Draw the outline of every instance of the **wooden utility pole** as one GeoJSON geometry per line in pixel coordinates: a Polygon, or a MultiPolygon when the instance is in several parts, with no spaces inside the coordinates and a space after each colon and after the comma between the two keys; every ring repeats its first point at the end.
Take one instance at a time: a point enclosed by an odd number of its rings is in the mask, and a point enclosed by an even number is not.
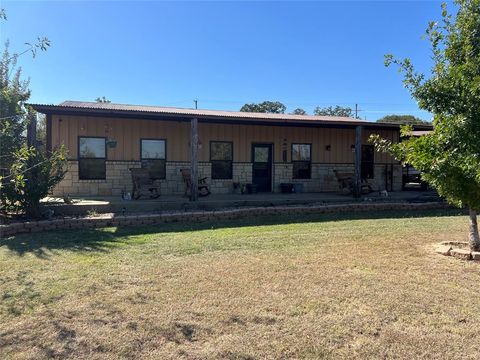
{"type": "Polygon", "coordinates": [[[363,126],[357,125],[355,133],[355,153],[354,166],[355,164],[354,178],[355,182],[354,187],[354,197],[361,197],[361,170],[362,148],[362,134],[363,126]]]}
{"type": "Polygon", "coordinates": [[[194,117],[191,121],[191,180],[191,192],[190,201],[197,201],[198,197],[198,160],[197,162],[198,156],[198,119],[194,117]]]}

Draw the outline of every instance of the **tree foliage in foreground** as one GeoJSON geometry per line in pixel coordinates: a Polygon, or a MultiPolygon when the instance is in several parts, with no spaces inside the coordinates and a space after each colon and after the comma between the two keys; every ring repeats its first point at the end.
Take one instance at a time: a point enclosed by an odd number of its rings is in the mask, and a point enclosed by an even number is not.
{"type": "MultiPolygon", "coordinates": [[[[422,172],[422,178],[437,190],[439,194],[447,199],[449,203],[459,206],[467,206],[470,210],[470,245],[472,250],[480,250],[480,240],[477,223],[477,213],[480,209],[480,0],[457,0],[458,10],[456,16],[449,15],[446,5],[442,4],[442,22],[430,22],[426,33],[431,44],[434,64],[430,78],[417,72],[409,59],[398,60],[391,55],[386,56],[386,66],[397,64],[404,77],[403,83],[418,103],[420,108],[430,112],[434,115],[434,131],[422,137],[409,137],[405,141],[395,144],[377,136],[373,139],[379,149],[389,151],[398,159],[413,166],[422,172]]],[[[406,126],[402,131],[403,135],[409,135],[412,127],[406,126]]]]}
{"type": "Polygon", "coordinates": [[[13,161],[14,157],[14,151],[20,148],[25,141],[25,132],[27,123],[26,121],[24,104],[30,96],[30,90],[28,89],[29,81],[21,79],[22,69],[17,66],[17,57],[9,52],[9,43],[7,40],[0,62],[0,156],[0,168],[4,169],[9,167],[13,161]]]}
{"type": "Polygon", "coordinates": [[[9,175],[2,180],[1,193],[2,204],[6,207],[12,209],[21,209],[29,218],[37,218],[41,217],[40,201],[47,196],[53,189],[64,177],[66,170],[66,151],[63,146],[50,154],[34,148],[24,145],[13,154],[15,158],[10,168],[9,175]]]}
{"type": "MultiPolygon", "coordinates": [[[[40,200],[47,195],[59,181],[63,178],[66,160],[65,148],[57,149],[47,155],[45,148],[42,150],[27,146],[25,132],[29,123],[36,120],[37,115],[34,110],[28,107],[26,103],[30,96],[28,81],[21,79],[22,71],[17,65],[18,57],[29,52],[34,58],[38,50],[45,51],[50,44],[48,38],[38,38],[38,42],[33,44],[26,43],[27,49],[18,54],[10,54],[9,49],[9,44],[7,40],[0,61],[0,145],[0,211],[7,212],[14,210],[24,212],[27,216],[36,218],[40,216],[40,200]]],[[[0,9],[0,20],[6,20],[5,10],[0,9]]]]}
{"type": "Polygon", "coordinates": [[[286,110],[286,106],[280,102],[276,101],[265,101],[261,103],[248,103],[243,105],[240,110],[242,112],[250,112],[265,113],[280,114],[284,114],[286,110]]]}

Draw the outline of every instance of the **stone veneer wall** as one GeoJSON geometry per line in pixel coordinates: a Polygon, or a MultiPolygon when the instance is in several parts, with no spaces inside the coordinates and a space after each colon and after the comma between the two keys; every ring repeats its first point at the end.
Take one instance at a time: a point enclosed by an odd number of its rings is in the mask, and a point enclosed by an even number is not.
{"type": "MultiPolygon", "coordinates": [[[[68,170],[65,177],[53,191],[53,196],[63,196],[68,194],[72,196],[120,196],[123,191],[132,192],[132,183],[129,169],[134,168],[141,167],[141,162],[137,161],[106,161],[106,180],[79,180],[78,169],[78,161],[68,161],[68,170]]],[[[198,162],[199,178],[208,177],[207,181],[211,189],[212,193],[231,193],[233,190],[233,182],[239,182],[244,183],[251,182],[252,174],[252,165],[249,163],[233,163],[233,179],[222,180],[218,179],[211,179],[211,166],[209,162],[198,162]]],[[[181,173],[181,169],[189,168],[190,162],[166,162],[166,178],[161,181],[161,190],[162,194],[183,194],[185,190],[184,184],[181,173]]]]}
{"type": "MultiPolygon", "coordinates": [[[[292,179],[293,167],[292,163],[274,163],[274,192],[280,192],[280,183],[299,183],[303,184],[303,192],[332,192],[339,191],[339,186],[334,171],[354,173],[354,164],[312,164],[311,175],[311,179],[292,179]]],[[[375,190],[385,190],[385,164],[381,165],[375,165],[374,172],[374,179],[369,181],[375,190]]],[[[402,188],[402,169],[401,165],[393,165],[393,191],[400,191],[402,188]]]]}
{"type": "MultiPolygon", "coordinates": [[[[106,161],[106,180],[78,180],[78,161],[69,161],[68,171],[60,184],[53,191],[53,196],[62,196],[68,194],[72,196],[120,196],[123,191],[131,192],[132,184],[129,169],[142,166],[139,161],[106,161]]],[[[293,164],[289,163],[274,163],[273,168],[274,185],[273,192],[280,192],[280,183],[303,183],[303,192],[334,192],[340,190],[333,169],[345,172],[354,172],[354,164],[312,164],[312,179],[292,179],[293,164]]],[[[233,179],[211,179],[211,166],[209,162],[199,162],[198,166],[199,172],[199,178],[206,177],[212,193],[217,194],[232,193],[234,182],[247,183],[252,183],[252,163],[233,163],[233,179]]],[[[166,179],[161,180],[161,194],[183,194],[185,189],[180,169],[189,167],[189,162],[166,162],[166,179]]],[[[379,190],[385,190],[385,165],[376,165],[374,186],[379,190]]],[[[401,165],[393,165],[393,191],[399,191],[402,187],[402,170],[401,165]]]]}

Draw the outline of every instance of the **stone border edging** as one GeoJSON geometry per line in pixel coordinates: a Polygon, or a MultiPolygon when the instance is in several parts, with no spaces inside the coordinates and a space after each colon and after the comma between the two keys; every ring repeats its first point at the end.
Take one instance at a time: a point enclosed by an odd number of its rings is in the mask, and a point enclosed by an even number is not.
{"type": "Polygon", "coordinates": [[[298,214],[315,214],[349,212],[381,211],[388,210],[423,210],[451,208],[447,203],[430,202],[428,203],[356,203],[308,206],[253,207],[208,211],[168,212],[153,214],[127,215],[114,215],[98,217],[71,218],[14,223],[0,226],[0,237],[10,236],[21,233],[33,233],[45,231],[86,228],[101,228],[115,226],[128,226],[151,225],[176,222],[201,222],[215,220],[226,220],[244,218],[251,216],[298,214]]]}
{"type": "Polygon", "coordinates": [[[480,251],[471,251],[468,247],[468,243],[454,243],[446,241],[448,242],[443,242],[438,245],[435,250],[438,253],[445,256],[451,256],[463,260],[471,260],[480,262],[480,251]],[[462,245],[465,247],[458,247],[462,245]]]}

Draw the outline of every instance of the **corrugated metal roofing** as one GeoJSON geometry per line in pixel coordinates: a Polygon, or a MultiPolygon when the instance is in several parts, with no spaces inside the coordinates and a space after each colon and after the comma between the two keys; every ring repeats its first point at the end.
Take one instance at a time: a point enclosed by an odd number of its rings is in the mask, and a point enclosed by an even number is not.
{"type": "Polygon", "coordinates": [[[253,118],[262,119],[289,120],[287,119],[296,120],[337,121],[344,121],[365,122],[363,121],[348,117],[330,116],[297,115],[285,114],[279,114],[259,113],[235,111],[194,109],[183,108],[141,105],[118,104],[110,103],[91,102],[71,101],[64,101],[57,106],[88,109],[98,109],[120,111],[148,112],[170,114],[197,116],[231,117],[252,119],[253,118]]]}
{"type": "Polygon", "coordinates": [[[380,127],[399,127],[395,124],[380,124],[347,117],[331,116],[296,115],[286,114],[276,114],[245,112],[234,111],[194,109],[143,105],[136,105],[77,101],[65,101],[57,105],[39,104],[31,104],[37,111],[54,113],[64,111],[80,111],[84,112],[88,111],[102,113],[125,114],[142,116],[142,114],[152,116],[170,115],[184,117],[210,118],[252,121],[272,123],[289,123],[293,124],[300,123],[343,125],[362,125],[380,127]]]}

